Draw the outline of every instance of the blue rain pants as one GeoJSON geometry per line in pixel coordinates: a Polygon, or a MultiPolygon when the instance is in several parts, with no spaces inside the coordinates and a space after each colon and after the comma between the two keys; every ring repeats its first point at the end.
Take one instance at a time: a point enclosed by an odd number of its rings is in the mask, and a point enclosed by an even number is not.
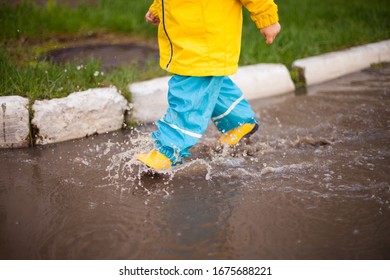
{"type": "Polygon", "coordinates": [[[169,81],[168,100],[169,106],[164,117],[157,121],[157,131],[153,132],[152,136],[155,140],[155,148],[165,155],[171,160],[173,165],[181,163],[183,158],[190,156],[189,149],[198,142],[206,130],[210,119],[212,120],[220,132],[224,133],[241,125],[247,123],[257,123],[255,115],[246,99],[243,96],[242,92],[232,80],[226,76],[215,76],[201,77],[174,75],[169,81]]]}

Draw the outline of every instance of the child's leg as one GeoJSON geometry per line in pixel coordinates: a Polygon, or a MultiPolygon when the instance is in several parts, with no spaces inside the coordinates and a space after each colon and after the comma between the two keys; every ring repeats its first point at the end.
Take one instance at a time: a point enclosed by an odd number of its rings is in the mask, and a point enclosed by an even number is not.
{"type": "Polygon", "coordinates": [[[228,77],[224,77],[223,83],[217,101],[216,105],[212,114],[212,119],[217,128],[223,133],[225,133],[244,124],[257,124],[258,121],[256,120],[255,115],[248,102],[243,96],[242,92],[234,82],[228,77]]]}
{"type": "Polygon", "coordinates": [[[223,81],[224,77],[193,77],[174,75],[169,82],[169,86],[168,97],[169,107],[164,117],[157,122],[157,126],[158,130],[152,133],[153,138],[155,138],[156,149],[170,159],[173,165],[181,162],[182,158],[190,156],[189,149],[198,142],[205,131],[214,109],[223,81]]]}

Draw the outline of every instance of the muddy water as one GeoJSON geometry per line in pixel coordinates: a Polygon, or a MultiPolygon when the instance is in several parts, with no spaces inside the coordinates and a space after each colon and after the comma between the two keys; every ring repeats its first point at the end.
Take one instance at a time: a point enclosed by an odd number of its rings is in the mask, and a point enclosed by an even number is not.
{"type": "Polygon", "coordinates": [[[234,149],[221,148],[217,143],[218,132],[211,126],[201,141],[193,150],[193,160],[169,174],[155,176],[145,175],[133,159],[139,150],[149,146],[148,134],[154,126],[142,126],[132,131],[122,131],[54,145],[25,149],[0,151],[0,258],[5,259],[390,259],[390,67],[377,70],[367,70],[308,90],[306,95],[295,96],[289,95],[251,102],[262,121],[261,131],[253,136],[251,143],[234,149]]]}

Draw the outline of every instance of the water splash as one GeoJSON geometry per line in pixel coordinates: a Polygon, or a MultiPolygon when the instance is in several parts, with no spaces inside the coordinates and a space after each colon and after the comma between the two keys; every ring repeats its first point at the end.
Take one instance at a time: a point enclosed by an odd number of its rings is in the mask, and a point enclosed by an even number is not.
{"type": "MultiPolygon", "coordinates": [[[[136,159],[138,154],[153,149],[154,145],[154,140],[150,137],[150,133],[142,132],[135,128],[125,146],[130,147],[126,150],[118,153],[114,153],[109,159],[109,163],[106,168],[107,176],[103,178],[119,189],[138,190],[144,191],[147,195],[151,195],[150,185],[152,185],[151,180],[163,186],[168,184],[174,180],[175,176],[179,176],[187,174],[194,174],[206,171],[204,175],[205,180],[211,180],[212,176],[212,166],[205,159],[195,159],[164,171],[154,172],[136,159]]],[[[118,148],[117,144],[113,143],[109,143],[105,148],[105,154],[111,152],[111,148],[114,147],[118,148]]],[[[164,194],[168,196],[168,192],[164,194]]]]}

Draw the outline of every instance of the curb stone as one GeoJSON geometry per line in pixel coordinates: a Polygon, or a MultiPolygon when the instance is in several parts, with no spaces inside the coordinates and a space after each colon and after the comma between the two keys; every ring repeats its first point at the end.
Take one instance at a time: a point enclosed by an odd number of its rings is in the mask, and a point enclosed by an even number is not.
{"type": "Polygon", "coordinates": [[[90,135],[113,131],[120,129],[124,122],[125,113],[129,108],[128,102],[123,96],[118,93],[116,88],[97,88],[81,92],[73,93],[64,98],[36,101],[33,105],[33,115],[32,124],[38,131],[35,137],[36,144],[40,145],[65,141],[84,137],[90,135]]]}
{"type": "Polygon", "coordinates": [[[295,87],[288,70],[286,66],[282,64],[258,64],[240,67],[239,66],[238,72],[230,77],[241,89],[246,99],[251,100],[278,95],[290,92],[294,92],[295,87]]]}
{"type": "Polygon", "coordinates": [[[133,109],[131,113],[131,118],[141,122],[150,123],[155,121],[161,117],[165,112],[168,107],[167,96],[168,87],[168,83],[170,76],[165,77],[157,78],[150,80],[141,82],[137,82],[129,85],[129,89],[131,93],[132,99],[133,109]]]}
{"type": "Polygon", "coordinates": [[[0,127],[1,125],[0,134],[0,148],[17,148],[30,146],[29,145],[30,126],[29,121],[29,99],[18,96],[6,96],[4,97],[0,97],[0,127]]]}
{"type": "Polygon", "coordinates": [[[351,48],[346,50],[329,53],[317,56],[297,60],[293,62],[292,67],[294,69],[298,69],[298,73],[300,73],[300,80],[303,80],[307,86],[321,83],[327,81],[355,72],[360,71],[371,66],[372,64],[390,61],[390,40],[387,40],[376,43],[351,48]]]}

